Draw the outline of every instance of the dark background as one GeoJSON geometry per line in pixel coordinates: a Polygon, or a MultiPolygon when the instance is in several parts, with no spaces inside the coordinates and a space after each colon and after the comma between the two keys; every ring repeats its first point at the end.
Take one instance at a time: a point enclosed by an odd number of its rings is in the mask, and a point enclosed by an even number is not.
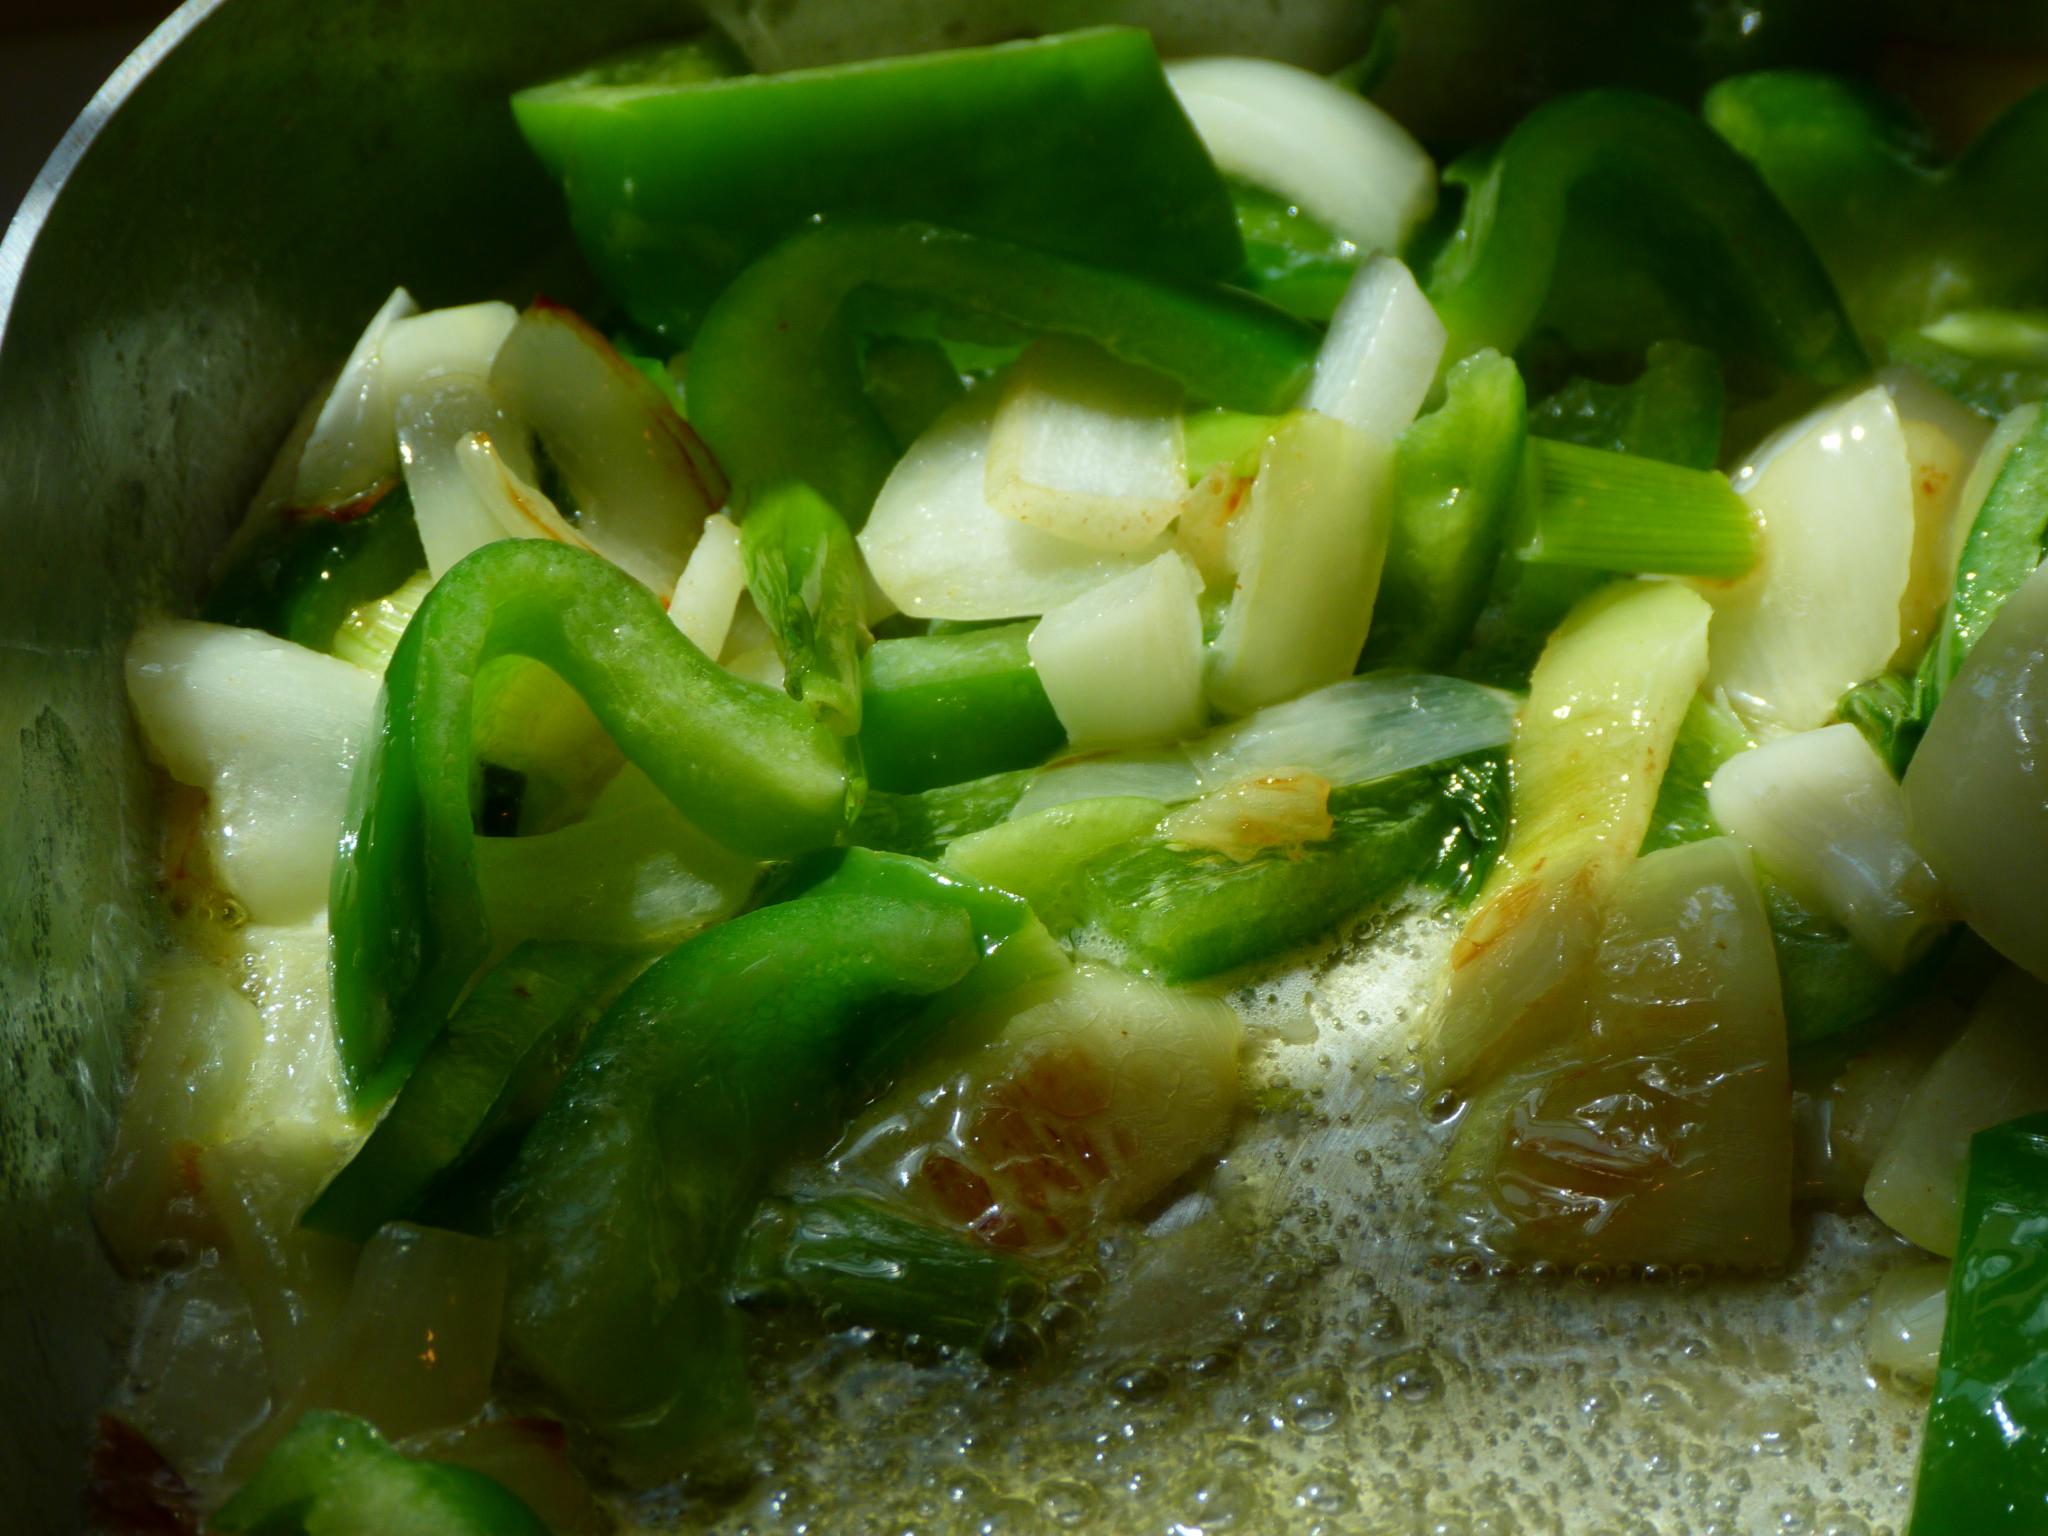
{"type": "Polygon", "coordinates": [[[175,5],[167,0],[19,0],[0,6],[0,227],[11,219],[17,205],[66,128],[102,82],[122,60],[175,5]]]}

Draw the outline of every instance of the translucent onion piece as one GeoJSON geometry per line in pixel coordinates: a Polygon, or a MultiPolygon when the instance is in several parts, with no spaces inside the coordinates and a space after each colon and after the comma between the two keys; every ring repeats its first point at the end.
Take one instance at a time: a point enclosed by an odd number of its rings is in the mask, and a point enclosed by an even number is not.
{"type": "Polygon", "coordinates": [[[1047,612],[1028,637],[1030,660],[1069,739],[1084,745],[1114,745],[1175,739],[1197,730],[1204,720],[1202,627],[1198,601],[1202,583],[1190,564],[1179,553],[1170,550],[1139,570],[1126,573],[1047,612]]]}
{"type": "Polygon", "coordinates": [[[2048,980],[2048,744],[2048,568],[2038,569],[2007,599],[1943,696],[1903,782],[1909,820],[1916,844],[1935,871],[1956,911],[1995,949],[2034,974],[2048,980]]]}
{"type": "Polygon", "coordinates": [[[488,1398],[498,1347],[506,1279],[505,1256],[498,1244],[469,1235],[395,1222],[380,1229],[363,1248],[346,1301],[325,1343],[325,1358],[288,1411],[323,1407],[362,1416],[392,1439],[462,1423],[482,1411],[488,1398]]]}
{"type": "Polygon", "coordinates": [[[1390,531],[1390,452],[1380,441],[1335,419],[1309,411],[1287,418],[1267,445],[1246,511],[1231,524],[1230,546],[1238,583],[1210,658],[1210,701],[1225,714],[1242,714],[1352,675],[1366,639],[1390,531]]]}
{"type": "Polygon", "coordinates": [[[131,640],[126,663],[128,690],[149,752],[177,781],[207,791],[202,837],[218,878],[259,923],[294,923],[323,911],[355,757],[368,737],[378,686],[374,673],[254,630],[183,621],[146,625],[131,640]]]}
{"type": "Polygon", "coordinates": [[[1934,1061],[1967,1023],[1967,1014],[1951,1000],[1936,993],[1914,1006],[1905,1018],[1892,1023],[1876,1045],[1848,1061],[1824,1089],[1808,1098],[1811,1138],[1801,1149],[1806,1161],[1800,1194],[1841,1204],[1857,1202],[1908,1098],[1934,1061]]]}
{"type": "Polygon", "coordinates": [[[1755,1270],[1784,1262],[1791,1244],[1791,1145],[1786,1036],[1771,932],[1747,852],[1729,838],[1675,846],[1632,862],[1615,891],[1584,986],[1584,1027],[1508,1071],[1468,1106],[1451,1162],[1451,1187],[1477,1237],[1500,1252],[1561,1264],[1687,1264],[1755,1270]]]}
{"type": "Polygon", "coordinates": [[[708,452],[656,387],[580,317],[554,304],[538,303],[517,318],[489,374],[491,386],[510,412],[532,429],[573,493],[580,533],[592,548],[665,598],[673,591],[708,514],[724,500],[725,489],[708,452]]]}
{"type": "Polygon", "coordinates": [[[1970,1139],[1976,1132],[2028,1113],[2048,1110],[2048,1055],[2041,1050],[2042,1026],[2048,1015],[2048,988],[2019,972],[2006,972],[1990,987],[1965,1031],[1943,1051],[1910,1095],[1880,1153],[1863,1194],[1870,1209],[1899,1235],[1933,1252],[1953,1257],[1959,1236],[1964,1182],[1970,1139]]]}
{"type": "Polygon", "coordinates": [[[1705,673],[1709,608],[1678,583],[1618,583],[1582,601],[1553,634],[1535,668],[1511,755],[1515,788],[1514,828],[1452,953],[1445,986],[1424,1022],[1420,1045],[1425,1078],[1438,1089],[1463,1080],[1487,1062],[1497,1067],[1582,1027],[1585,989],[1609,902],[1643,841],[1677,731],[1705,673]]]}
{"type": "Polygon", "coordinates": [[[396,409],[401,459],[429,572],[436,579],[476,548],[504,537],[539,536],[561,519],[550,502],[544,515],[536,516],[531,508],[547,499],[530,485],[523,437],[477,374],[451,373],[425,383],[400,398],[396,409]],[[525,491],[524,506],[513,500],[510,479],[478,472],[479,436],[494,457],[504,462],[525,491]]]}
{"type": "Polygon", "coordinates": [[[1391,445],[1415,418],[1436,379],[1448,335],[1408,268],[1393,257],[1373,258],[1354,276],[1332,319],[1317,359],[1304,407],[1343,422],[1384,445],[1391,445]]]}
{"type": "Polygon", "coordinates": [[[1885,369],[1879,376],[1899,412],[1910,461],[1915,515],[1915,535],[1910,578],[1902,609],[1902,637],[1893,665],[1909,668],[1918,657],[1953,591],[1958,558],[1970,525],[1990,483],[1990,477],[1978,478],[1976,469],[1993,429],[1984,417],[1930,385],[1917,371],[1902,365],[1885,369]]]}
{"type": "Polygon", "coordinates": [[[746,580],[738,529],[724,513],[706,518],[700,537],[675,586],[668,610],[673,623],[709,657],[717,659],[724,645],[742,596],[746,594],[746,580]]]}
{"type": "Polygon", "coordinates": [[[457,464],[473,493],[491,512],[505,536],[517,538],[542,538],[590,551],[593,547],[562,515],[546,495],[507,465],[490,435],[478,431],[458,440],[454,451],[457,464]]]}
{"type": "Polygon", "coordinates": [[[1915,514],[1907,443],[1890,396],[1879,386],[1816,412],[1765,454],[1748,485],[1737,484],[1763,521],[1763,549],[1754,571],[1734,584],[1698,583],[1715,607],[1710,680],[1759,731],[1811,729],[1826,722],[1848,687],[1883,670],[1901,643],[1901,616],[1915,544],[1915,514]]]}
{"type": "Polygon", "coordinates": [[[1071,802],[1110,798],[1140,798],[1169,805],[1194,798],[1202,792],[1202,777],[1187,755],[1177,747],[1080,759],[1056,765],[1035,776],[1011,809],[1010,818],[1016,821],[1071,802]]]}
{"type": "Polygon", "coordinates": [[[958,1029],[957,1036],[986,1042],[906,1079],[846,1133],[830,1165],[885,1195],[909,1199],[937,1219],[1000,1247],[1029,1251],[1056,1249],[1081,1238],[1097,1225],[1140,1208],[1201,1160],[1223,1147],[1237,1099],[1242,1024],[1222,1002],[1111,970],[1084,967],[993,1002],[987,1020],[958,1029]]]}
{"type": "Polygon", "coordinates": [[[1862,733],[1853,725],[1839,724],[1771,740],[1728,760],[1715,773],[1707,792],[1714,819],[1751,846],[1776,876],[1835,917],[1867,952],[1896,975],[1918,958],[1950,922],[1935,876],[1908,840],[1904,795],[1862,733]]]}
{"type": "Polygon", "coordinates": [[[1359,783],[1507,744],[1514,728],[1516,702],[1508,695],[1463,680],[1433,675],[1389,672],[1353,677],[1257,712],[1188,745],[1205,789],[1213,789],[1239,778],[1292,766],[1308,770],[1338,786],[1359,783]]]}
{"type": "Polygon", "coordinates": [[[391,422],[395,395],[389,387],[389,374],[382,364],[382,351],[393,326],[418,314],[418,305],[403,287],[395,289],[360,335],[319,409],[299,454],[292,481],[291,504],[300,508],[333,508],[363,497],[397,473],[397,448],[391,422]]]}
{"type": "Polygon", "coordinates": [[[985,468],[984,492],[989,505],[1007,517],[1094,549],[1129,554],[1151,547],[1179,511],[1186,486],[1179,391],[1169,381],[1078,342],[1050,338],[1033,344],[1007,373],[992,426],[985,468]]]}
{"type": "Polygon", "coordinates": [[[332,654],[381,677],[412,617],[432,587],[432,577],[421,570],[391,593],[353,609],[338,628],[331,644],[332,654]]]}
{"type": "Polygon", "coordinates": [[[134,1274],[159,1261],[166,1246],[193,1252],[212,1231],[190,1170],[190,1156],[199,1146],[220,1139],[260,1046],[261,1022],[254,1006],[215,966],[184,961],[154,979],[145,994],[131,1085],[122,1100],[112,1151],[93,1207],[100,1232],[124,1269],[134,1274]]]}
{"type": "Polygon", "coordinates": [[[1427,153],[1391,116],[1356,93],[1316,73],[1264,59],[1216,58],[1180,61],[1167,66],[1168,79],[1219,169],[1288,198],[1340,235],[1367,250],[1399,250],[1427,218],[1435,205],[1437,172],[1427,153]]]}
{"type": "Polygon", "coordinates": [[[351,1148],[368,1131],[353,1120],[343,1088],[335,1044],[328,966],[328,930],[324,912],[310,922],[288,926],[247,925],[235,931],[233,948],[224,958],[230,972],[243,978],[243,990],[256,1004],[262,1027],[260,1044],[224,1133],[232,1137],[260,1137],[276,1128],[289,1128],[317,1140],[351,1148]]]}
{"type": "Polygon", "coordinates": [[[857,542],[880,589],[901,611],[914,617],[975,620],[1036,616],[1122,573],[1142,566],[1164,546],[1121,555],[1091,549],[1007,518],[988,504],[985,492],[987,455],[997,392],[984,386],[948,410],[904,455],[880,492],[857,542]]]}
{"type": "Polygon", "coordinates": [[[1872,1367],[1884,1369],[1903,1382],[1918,1387],[1930,1387],[1935,1379],[1945,1322],[1950,1265],[1944,1262],[1924,1262],[1905,1265],[1885,1272],[1874,1289],[1865,1335],[1866,1357],[1872,1367]]]}
{"type": "Polygon", "coordinates": [[[1278,770],[1243,779],[1212,791],[1167,816],[1159,825],[1159,833],[1172,845],[1213,850],[1239,863],[1268,850],[1294,850],[1329,839],[1335,826],[1328,808],[1331,785],[1326,779],[1305,770],[1278,770]]]}
{"type": "Polygon", "coordinates": [[[270,1409],[270,1390],[262,1343],[249,1300],[231,1266],[216,1252],[209,1251],[138,1293],[138,1312],[128,1352],[132,1380],[149,1385],[122,1406],[137,1428],[209,1505],[227,1495],[226,1474],[234,1448],[256,1430],[270,1409]]]}
{"type": "Polygon", "coordinates": [[[464,375],[486,380],[491,376],[494,361],[518,318],[513,306],[499,301],[487,301],[426,312],[394,323],[386,333],[379,351],[387,400],[393,404],[443,375],[464,375]]]}
{"type": "Polygon", "coordinates": [[[1175,544],[1195,565],[1208,586],[1221,586],[1235,574],[1228,533],[1233,522],[1248,504],[1252,476],[1239,474],[1231,464],[1216,464],[1183,495],[1174,528],[1175,544]]]}

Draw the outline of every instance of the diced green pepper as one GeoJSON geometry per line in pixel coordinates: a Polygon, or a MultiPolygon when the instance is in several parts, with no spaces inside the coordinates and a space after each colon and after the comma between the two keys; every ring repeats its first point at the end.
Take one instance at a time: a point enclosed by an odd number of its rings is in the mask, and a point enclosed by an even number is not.
{"type": "Polygon", "coordinates": [[[645,962],[637,955],[580,944],[531,943],[520,946],[478,981],[423,1056],[369,1139],[306,1211],[304,1225],[361,1243],[386,1222],[411,1216],[442,1180],[499,1135],[520,1130],[537,1117],[592,1021],[645,962]]]}
{"type": "Polygon", "coordinates": [[[1951,1274],[1937,1377],[1924,1435],[1908,1536],[2024,1536],[2048,1525],[2048,1116],[2035,1115],[1980,1132],[1971,1140],[1961,1240],[1951,1274]]]}
{"type": "Polygon", "coordinates": [[[855,846],[934,859],[953,841],[1000,823],[1019,801],[1036,770],[1022,769],[909,794],[871,791],[848,837],[855,846]]]}
{"type": "Polygon", "coordinates": [[[781,858],[835,842],[851,820],[859,795],[837,738],[802,705],[727,674],[682,636],[646,589],[596,556],[541,540],[506,540],[481,547],[442,577],[419,608],[387,670],[374,736],[358,767],[332,884],[333,987],[338,1047],[358,1105],[378,1104],[401,1084],[493,948],[475,868],[474,799],[477,777],[471,722],[477,675],[489,662],[508,654],[543,662],[579,693],[619,746],[680,810],[738,852],[781,858]]]}
{"type": "Polygon", "coordinates": [[[784,665],[786,690],[840,735],[857,734],[862,722],[862,650],[867,638],[863,620],[866,597],[862,566],[843,518],[806,484],[785,481],[761,494],[742,525],[742,550],[749,592],[774,636],[784,665]]]}
{"type": "Polygon", "coordinates": [[[1333,314],[1362,258],[1358,247],[1282,197],[1246,183],[1233,182],[1230,191],[1246,260],[1240,285],[1304,319],[1327,323],[1333,314]]]}
{"type": "Polygon", "coordinates": [[[1825,385],[1844,383],[1866,371],[1863,350],[1819,259],[1757,172],[1692,114],[1661,100],[1622,91],[1592,91],[1557,99],[1530,113],[1497,148],[1454,163],[1445,179],[1465,190],[1459,222],[1423,265],[1424,287],[1451,334],[1446,356],[1453,361],[1488,346],[1512,353],[1539,328],[1555,329],[1581,352],[1633,352],[1661,339],[1681,336],[1825,385]]]}
{"type": "Polygon", "coordinates": [[[249,547],[242,559],[221,577],[203,613],[210,621],[262,629],[308,648],[331,653],[336,632],[354,609],[391,593],[425,565],[410,498],[402,483],[396,483],[365,509],[358,505],[347,518],[290,516],[249,547]]]}
{"type": "Polygon", "coordinates": [[[1042,762],[1066,742],[1025,646],[1034,621],[1020,623],[954,633],[880,641],[870,649],[861,670],[865,713],[860,745],[870,782],[880,789],[895,792],[928,790],[1042,762]]]}
{"type": "Polygon", "coordinates": [[[1390,900],[1417,882],[1435,882],[1459,894],[1476,884],[1504,835],[1505,769],[1496,757],[1479,757],[1453,769],[1427,768],[1337,790],[1329,797],[1334,829],[1329,840],[1292,850],[1268,850],[1240,862],[1221,852],[1175,847],[1161,834],[1106,852],[1083,867],[1080,877],[1084,915],[1111,941],[1112,957],[1173,983],[1196,980],[1307,942],[1361,911],[1390,900]]]}
{"type": "Polygon", "coordinates": [[[846,301],[859,290],[881,288],[1026,329],[1081,336],[1122,358],[1176,379],[1195,400],[1265,413],[1292,407],[1308,377],[1318,341],[1314,329],[1250,295],[1224,288],[1156,281],[995,240],[924,225],[878,225],[848,222],[799,233],[754,263],[722,293],[705,318],[692,352],[689,391],[693,422],[717,455],[742,500],[787,478],[811,484],[857,528],[898,456],[897,444],[865,393],[846,301]]]}
{"type": "Polygon", "coordinates": [[[860,1198],[829,1197],[765,1202],[739,1246],[733,1269],[733,1292],[742,1303],[798,1299],[824,1312],[830,1322],[888,1329],[960,1345],[976,1345],[1002,1316],[1007,1295],[1032,1282],[1024,1264],[983,1244],[860,1198]]]}
{"type": "Polygon", "coordinates": [[[407,1457],[389,1446],[369,1423],[349,1415],[315,1409],[306,1413],[265,1459],[247,1483],[214,1515],[211,1530],[255,1536],[332,1536],[373,1532],[380,1536],[548,1536],[547,1529],[524,1502],[495,1480],[467,1467],[407,1457]]]}
{"type": "Polygon", "coordinates": [[[495,1227],[509,1254],[506,1339],[512,1355],[602,1442],[628,1477],[672,1475],[676,1457],[702,1438],[743,1425],[750,1411],[740,1341],[724,1298],[732,1254],[769,1174],[798,1147],[828,1139],[865,1093],[948,1022],[949,1011],[922,1005],[1037,928],[1021,901],[944,876],[916,860],[852,850],[829,876],[794,898],[710,929],[649,968],[604,1015],[521,1149],[495,1204],[495,1227]]]}
{"type": "Polygon", "coordinates": [[[681,73],[663,64],[576,76],[515,95],[513,112],[528,142],[567,193],[572,225],[599,278],[640,324],[681,346],[725,283],[763,250],[817,216],[925,220],[1110,266],[1183,278],[1228,278],[1239,269],[1242,253],[1226,187],[1168,86],[1148,34],[1108,27],[1030,41],[729,79],[709,60],[681,73]]]}
{"type": "Polygon", "coordinates": [[[1497,564],[1522,469],[1527,422],[1523,381],[1512,361],[1484,350],[1451,368],[1444,404],[1406,429],[1396,448],[1392,531],[1365,653],[1365,665],[1440,668],[1449,662],[1470,635],[1497,564]]]}
{"type": "Polygon", "coordinates": [[[1083,867],[1106,850],[1125,845],[1149,833],[1167,813],[1164,803],[1135,796],[1110,796],[1061,804],[966,835],[949,844],[941,861],[947,868],[1023,897],[1050,928],[1063,932],[1079,925],[1085,918],[1077,879],[1083,867]]]}
{"type": "Polygon", "coordinates": [[[1928,133],[1902,107],[1867,87],[1830,75],[1775,70],[1724,81],[1707,94],[1702,110],[1709,124],[1755,166],[1825,261],[1864,336],[1886,339],[1962,307],[2038,302],[2048,282],[2048,212],[2039,195],[2041,166],[2048,153],[2048,91],[2039,91],[2014,106],[1950,165],[1937,164],[1928,133]]]}

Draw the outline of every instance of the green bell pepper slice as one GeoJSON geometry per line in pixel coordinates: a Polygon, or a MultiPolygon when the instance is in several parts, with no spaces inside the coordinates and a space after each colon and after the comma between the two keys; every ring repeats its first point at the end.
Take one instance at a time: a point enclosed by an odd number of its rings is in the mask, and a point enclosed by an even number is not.
{"type": "Polygon", "coordinates": [[[491,660],[512,654],[547,664],[580,695],[622,750],[685,815],[728,847],[756,858],[782,858],[834,843],[852,820],[860,792],[837,737],[798,702],[735,678],[701,654],[642,586],[595,555],[536,539],[486,544],[444,575],[417,611],[387,669],[373,737],[357,768],[331,887],[333,990],[338,1048],[357,1105],[379,1104],[403,1082],[493,948],[476,871],[474,799],[478,774],[471,728],[477,675],[491,660]]]}
{"type": "Polygon", "coordinates": [[[1952,1269],[1937,1377],[1924,1433],[1908,1536],[2020,1536],[2048,1526],[2048,1116],[2033,1115],[1980,1132],[1971,1139],[1960,1246],[1952,1269]]]}
{"type": "Polygon", "coordinates": [[[1286,199],[1248,183],[1232,182],[1231,196],[1247,262],[1238,284],[1302,318],[1324,324],[1332,317],[1363,257],[1356,246],[1286,199]]]}
{"type": "Polygon", "coordinates": [[[396,482],[366,507],[358,502],[347,518],[290,515],[254,542],[217,582],[202,615],[212,622],[262,629],[299,645],[331,654],[336,632],[354,609],[391,593],[426,564],[409,495],[402,482],[396,482]]]}
{"type": "Polygon", "coordinates": [[[1527,422],[1524,382],[1514,364],[1496,352],[1482,351],[1456,364],[1448,374],[1444,404],[1411,425],[1396,444],[1392,530],[1362,665],[1440,669],[1452,661],[1473,631],[1499,560],[1523,470],[1527,422]]]}
{"type": "Polygon", "coordinates": [[[1483,755],[1451,768],[1422,768],[1334,791],[1328,803],[1335,827],[1329,840],[1294,850],[1267,850],[1241,862],[1219,852],[1175,846],[1159,833],[1100,855],[1081,868],[1079,880],[1081,911],[1115,946],[1109,957],[1172,983],[1195,981],[1311,941],[1353,915],[1389,901],[1416,883],[1431,884],[1456,897],[1475,887],[1505,838],[1507,775],[1501,758],[1483,755]]]}
{"type": "Polygon", "coordinates": [[[975,1346],[1003,1316],[1007,1298],[1032,1286],[1031,1271],[1016,1259],[975,1241],[858,1197],[830,1197],[765,1201],[738,1247],[732,1274],[732,1292],[744,1305],[800,1301],[820,1310],[831,1324],[875,1327],[963,1346],[975,1346]]]}
{"type": "Polygon", "coordinates": [[[1928,132],[1899,105],[1872,89],[1834,76],[1796,71],[1768,71],[1724,81],[1707,94],[1702,109],[1708,123],[1755,166],[1824,259],[1864,336],[1880,341],[1913,329],[1957,309],[2038,302],[2048,283],[2048,212],[2040,196],[2041,165],[2048,156],[2048,91],[2039,91],[2017,103],[1950,164],[1938,163],[1928,132]]]}
{"type": "Polygon", "coordinates": [[[870,1090],[946,1025],[951,1011],[929,1003],[1040,930],[1021,901],[953,879],[916,860],[855,850],[803,894],[705,931],[648,969],[596,1024],[549,1106],[524,1141],[494,1205],[494,1226],[509,1258],[506,1337],[510,1354],[601,1442],[626,1477],[661,1477],[701,1439],[744,1425],[750,1412],[741,1342],[724,1297],[735,1248],[771,1173],[799,1147],[826,1143],[870,1090]]]}
{"type": "Polygon", "coordinates": [[[859,733],[862,716],[862,652],[868,638],[864,622],[866,587],[860,559],[843,518],[808,486],[800,482],[783,482],[759,497],[741,526],[742,553],[748,589],[773,634],[784,665],[786,692],[806,705],[839,736],[859,733]]]}
{"type": "Polygon", "coordinates": [[[1264,413],[1292,408],[1309,376],[1318,342],[1315,329],[1250,295],[1224,288],[1147,279],[1000,241],[927,225],[844,223],[799,233],[757,261],[726,289],[706,315],[692,351],[688,389],[693,422],[718,457],[742,502],[787,479],[809,483],[857,529],[900,453],[895,440],[863,389],[859,349],[846,301],[871,289],[944,303],[951,310],[1025,329],[1081,336],[1126,360],[1172,377],[1196,400],[1264,413]]]}
{"type": "Polygon", "coordinates": [[[304,1213],[303,1225],[356,1242],[366,1241],[383,1224],[413,1215],[449,1176],[499,1135],[518,1132],[538,1116],[590,1025],[645,962],[643,955],[581,944],[527,942],[480,978],[427,1049],[370,1137],[304,1213]]]}
{"type": "Polygon", "coordinates": [[[574,232],[605,287],[642,326],[681,346],[720,289],[762,251],[816,217],[926,220],[1092,262],[1179,278],[1227,278],[1239,270],[1242,252],[1225,185],[1169,87],[1149,35],[1132,28],[1101,28],[1035,40],[778,73],[720,78],[716,60],[679,77],[656,61],[639,79],[631,67],[535,87],[513,97],[513,113],[530,146],[566,190],[574,232]]]}
{"type": "Polygon", "coordinates": [[[994,826],[1008,817],[1035,775],[1036,769],[1019,769],[913,793],[870,792],[848,837],[855,846],[935,860],[954,840],[994,826]]]}
{"type": "Polygon", "coordinates": [[[548,1536],[547,1527],[521,1499],[490,1477],[466,1467],[408,1457],[391,1447],[367,1421],[346,1414],[316,1409],[305,1414],[268,1455],[248,1481],[214,1516],[210,1529],[235,1536],[352,1536],[373,1531],[379,1536],[548,1536]]]}
{"type": "Polygon", "coordinates": [[[1670,336],[1689,339],[1827,386],[1846,382],[1867,371],[1863,349],[1820,260],[1755,169],[1691,114],[1660,99],[1603,89],[1559,98],[1529,114],[1497,148],[1459,160],[1445,178],[1465,191],[1457,223],[1422,263],[1423,285],[1449,331],[1448,361],[1490,346],[1510,354],[1540,328],[1554,328],[1581,352],[1632,352],[1670,336]]]}
{"type": "Polygon", "coordinates": [[[872,784],[882,790],[913,793],[1044,762],[1067,740],[1031,662],[1026,643],[1035,621],[958,632],[880,641],[867,653],[862,672],[865,714],[861,737],[862,756],[872,784]]]}

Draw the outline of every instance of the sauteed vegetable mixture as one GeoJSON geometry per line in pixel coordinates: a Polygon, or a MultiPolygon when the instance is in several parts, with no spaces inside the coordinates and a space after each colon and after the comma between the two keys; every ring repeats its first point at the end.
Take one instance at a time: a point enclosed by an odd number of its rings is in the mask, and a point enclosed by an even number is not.
{"type": "Polygon", "coordinates": [[[1449,939],[1382,1073],[1406,1089],[1435,1197],[1387,1217],[1452,1263],[1535,1284],[1714,1286],[1798,1264],[1800,1211],[1862,1205],[1902,1240],[1871,1306],[1872,1369],[1931,1396],[1910,1532],[2037,1532],[2048,1520],[2048,990],[2048,310],[2048,94],[2027,99],[1950,162],[1894,103],[1832,76],[1736,75],[1692,111],[1622,90],[1561,95],[1443,170],[1348,78],[1247,58],[1160,62],[1146,33],[1106,29],[860,65],[752,75],[716,36],[641,52],[520,94],[511,105],[601,286],[588,295],[424,309],[398,288],[305,409],[229,549],[202,619],[148,622],[128,652],[129,693],[162,786],[167,955],[149,991],[98,1220],[112,1253],[214,1322],[148,1370],[156,1408],[107,1425],[102,1471],[172,1528],[273,1533],[599,1531],[644,1490],[714,1514],[775,1468],[757,1432],[765,1374],[854,1343],[923,1371],[1055,1375],[1120,1283],[1098,1260],[1259,1209],[1229,1170],[1244,1125],[1297,1113],[1250,1077],[1259,977],[1336,938],[1365,958],[1395,915],[1449,939]]]}

